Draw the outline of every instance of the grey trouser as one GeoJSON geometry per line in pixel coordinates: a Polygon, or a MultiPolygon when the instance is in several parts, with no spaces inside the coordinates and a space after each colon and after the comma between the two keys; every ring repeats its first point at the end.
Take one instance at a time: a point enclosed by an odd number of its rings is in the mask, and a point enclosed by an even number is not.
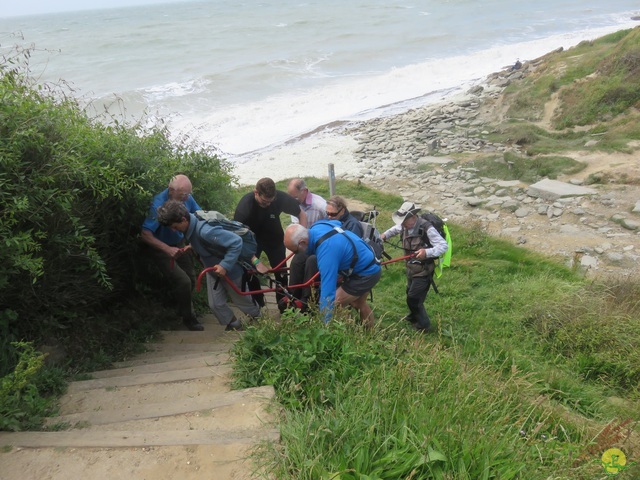
{"type": "MultiPolygon", "coordinates": [[[[236,319],[234,312],[229,304],[229,301],[242,312],[250,317],[256,318],[260,316],[260,308],[253,300],[252,295],[242,295],[238,293],[228,284],[226,279],[207,273],[207,284],[208,300],[211,311],[218,320],[221,325],[227,325],[236,319]]],[[[242,275],[233,280],[234,284],[241,290],[241,283],[242,275]]]]}

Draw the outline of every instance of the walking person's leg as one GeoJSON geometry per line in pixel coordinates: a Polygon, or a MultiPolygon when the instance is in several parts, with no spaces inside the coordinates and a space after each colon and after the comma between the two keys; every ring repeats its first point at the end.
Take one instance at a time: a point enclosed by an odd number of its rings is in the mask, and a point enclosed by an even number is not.
{"type": "Polygon", "coordinates": [[[417,330],[430,330],[430,319],[426,311],[424,304],[429,289],[431,284],[431,276],[419,276],[417,277],[408,278],[407,293],[406,302],[410,312],[410,319],[417,330]]]}

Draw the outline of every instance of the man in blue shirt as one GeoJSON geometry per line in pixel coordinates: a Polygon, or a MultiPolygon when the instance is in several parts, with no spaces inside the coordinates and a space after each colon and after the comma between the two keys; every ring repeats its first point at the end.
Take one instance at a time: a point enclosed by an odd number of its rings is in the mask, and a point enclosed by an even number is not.
{"type": "Polygon", "coordinates": [[[195,285],[196,275],[192,256],[188,254],[190,248],[186,243],[183,233],[161,225],[157,219],[157,209],[168,200],[174,200],[182,202],[190,213],[202,209],[192,196],[192,183],[186,175],[179,174],[172,178],[167,189],[154,196],[147,217],[143,223],[140,238],[143,243],[143,254],[149,258],[159,269],[161,274],[166,280],[176,299],[178,313],[189,330],[201,331],[205,328],[199,323],[194,312],[192,302],[192,291],[195,285]]]}
{"type": "MultiPolygon", "coordinates": [[[[158,208],[158,220],[161,224],[175,231],[183,233],[194,251],[199,255],[200,259],[205,266],[214,268],[213,273],[208,273],[209,277],[207,282],[212,288],[208,289],[211,294],[210,305],[212,312],[216,317],[221,325],[227,325],[226,330],[242,330],[242,323],[236,317],[228,302],[228,298],[242,312],[252,319],[260,316],[260,308],[253,300],[251,296],[238,293],[225,279],[215,278],[227,276],[240,291],[242,286],[243,269],[238,262],[242,250],[243,240],[239,235],[225,229],[219,225],[211,225],[203,220],[199,220],[194,214],[189,213],[185,205],[178,201],[169,200],[158,208]]],[[[267,269],[260,264],[258,259],[254,256],[254,264],[259,271],[267,269]]]]}
{"type": "Polygon", "coordinates": [[[310,255],[316,254],[321,279],[319,305],[326,324],[331,320],[334,305],[346,306],[350,305],[358,310],[362,324],[371,329],[374,323],[373,311],[366,301],[370,291],[378,282],[381,276],[381,267],[368,245],[352,232],[343,230],[339,221],[318,221],[309,229],[298,224],[291,225],[285,230],[284,244],[291,252],[304,251],[310,255]],[[339,277],[343,278],[342,284],[338,286],[339,277]]]}

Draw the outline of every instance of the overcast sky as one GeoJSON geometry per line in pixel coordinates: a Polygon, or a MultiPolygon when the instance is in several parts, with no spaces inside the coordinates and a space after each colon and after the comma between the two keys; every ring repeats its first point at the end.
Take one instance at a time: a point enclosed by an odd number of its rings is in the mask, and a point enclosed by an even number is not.
{"type": "Polygon", "coordinates": [[[181,0],[75,0],[0,0],[0,17],[6,17],[47,13],[97,9],[163,3],[168,3],[181,0]]]}

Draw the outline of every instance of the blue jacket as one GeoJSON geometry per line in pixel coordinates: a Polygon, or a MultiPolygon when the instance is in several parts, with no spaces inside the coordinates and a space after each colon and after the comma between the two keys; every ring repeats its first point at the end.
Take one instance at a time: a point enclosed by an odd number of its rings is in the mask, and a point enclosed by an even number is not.
{"type": "Polygon", "coordinates": [[[190,221],[185,236],[206,267],[210,267],[218,264],[226,269],[228,278],[237,279],[242,273],[242,268],[238,263],[238,259],[242,249],[242,241],[241,237],[234,233],[226,230],[221,226],[214,226],[210,225],[205,221],[200,220],[194,215],[190,213],[190,221]]]}
{"type": "Polygon", "coordinates": [[[358,260],[351,273],[361,276],[366,276],[374,274],[381,270],[381,266],[375,261],[373,252],[363,240],[352,232],[345,230],[343,234],[336,234],[326,239],[316,249],[316,245],[320,238],[335,227],[341,227],[341,223],[336,220],[322,220],[315,223],[309,230],[309,245],[307,251],[308,255],[316,255],[319,272],[321,277],[319,306],[325,317],[325,322],[329,321],[332,315],[332,311],[335,301],[339,272],[348,271],[351,267],[355,246],[358,257],[358,260]],[[346,234],[352,241],[345,237],[346,234]]]}
{"type": "Polygon", "coordinates": [[[359,220],[357,220],[345,207],[345,211],[343,214],[338,220],[342,223],[343,229],[351,231],[360,237],[363,237],[364,231],[363,233],[363,228],[359,220]]]}
{"type": "MultiPolygon", "coordinates": [[[[168,188],[162,192],[154,196],[146,218],[142,225],[142,228],[151,231],[156,238],[168,245],[173,246],[179,245],[183,238],[182,232],[174,232],[168,227],[162,226],[157,220],[157,208],[164,204],[169,199],[168,188]]],[[[187,209],[190,213],[194,213],[202,208],[197,203],[193,197],[190,195],[184,203],[187,209]]]]}

